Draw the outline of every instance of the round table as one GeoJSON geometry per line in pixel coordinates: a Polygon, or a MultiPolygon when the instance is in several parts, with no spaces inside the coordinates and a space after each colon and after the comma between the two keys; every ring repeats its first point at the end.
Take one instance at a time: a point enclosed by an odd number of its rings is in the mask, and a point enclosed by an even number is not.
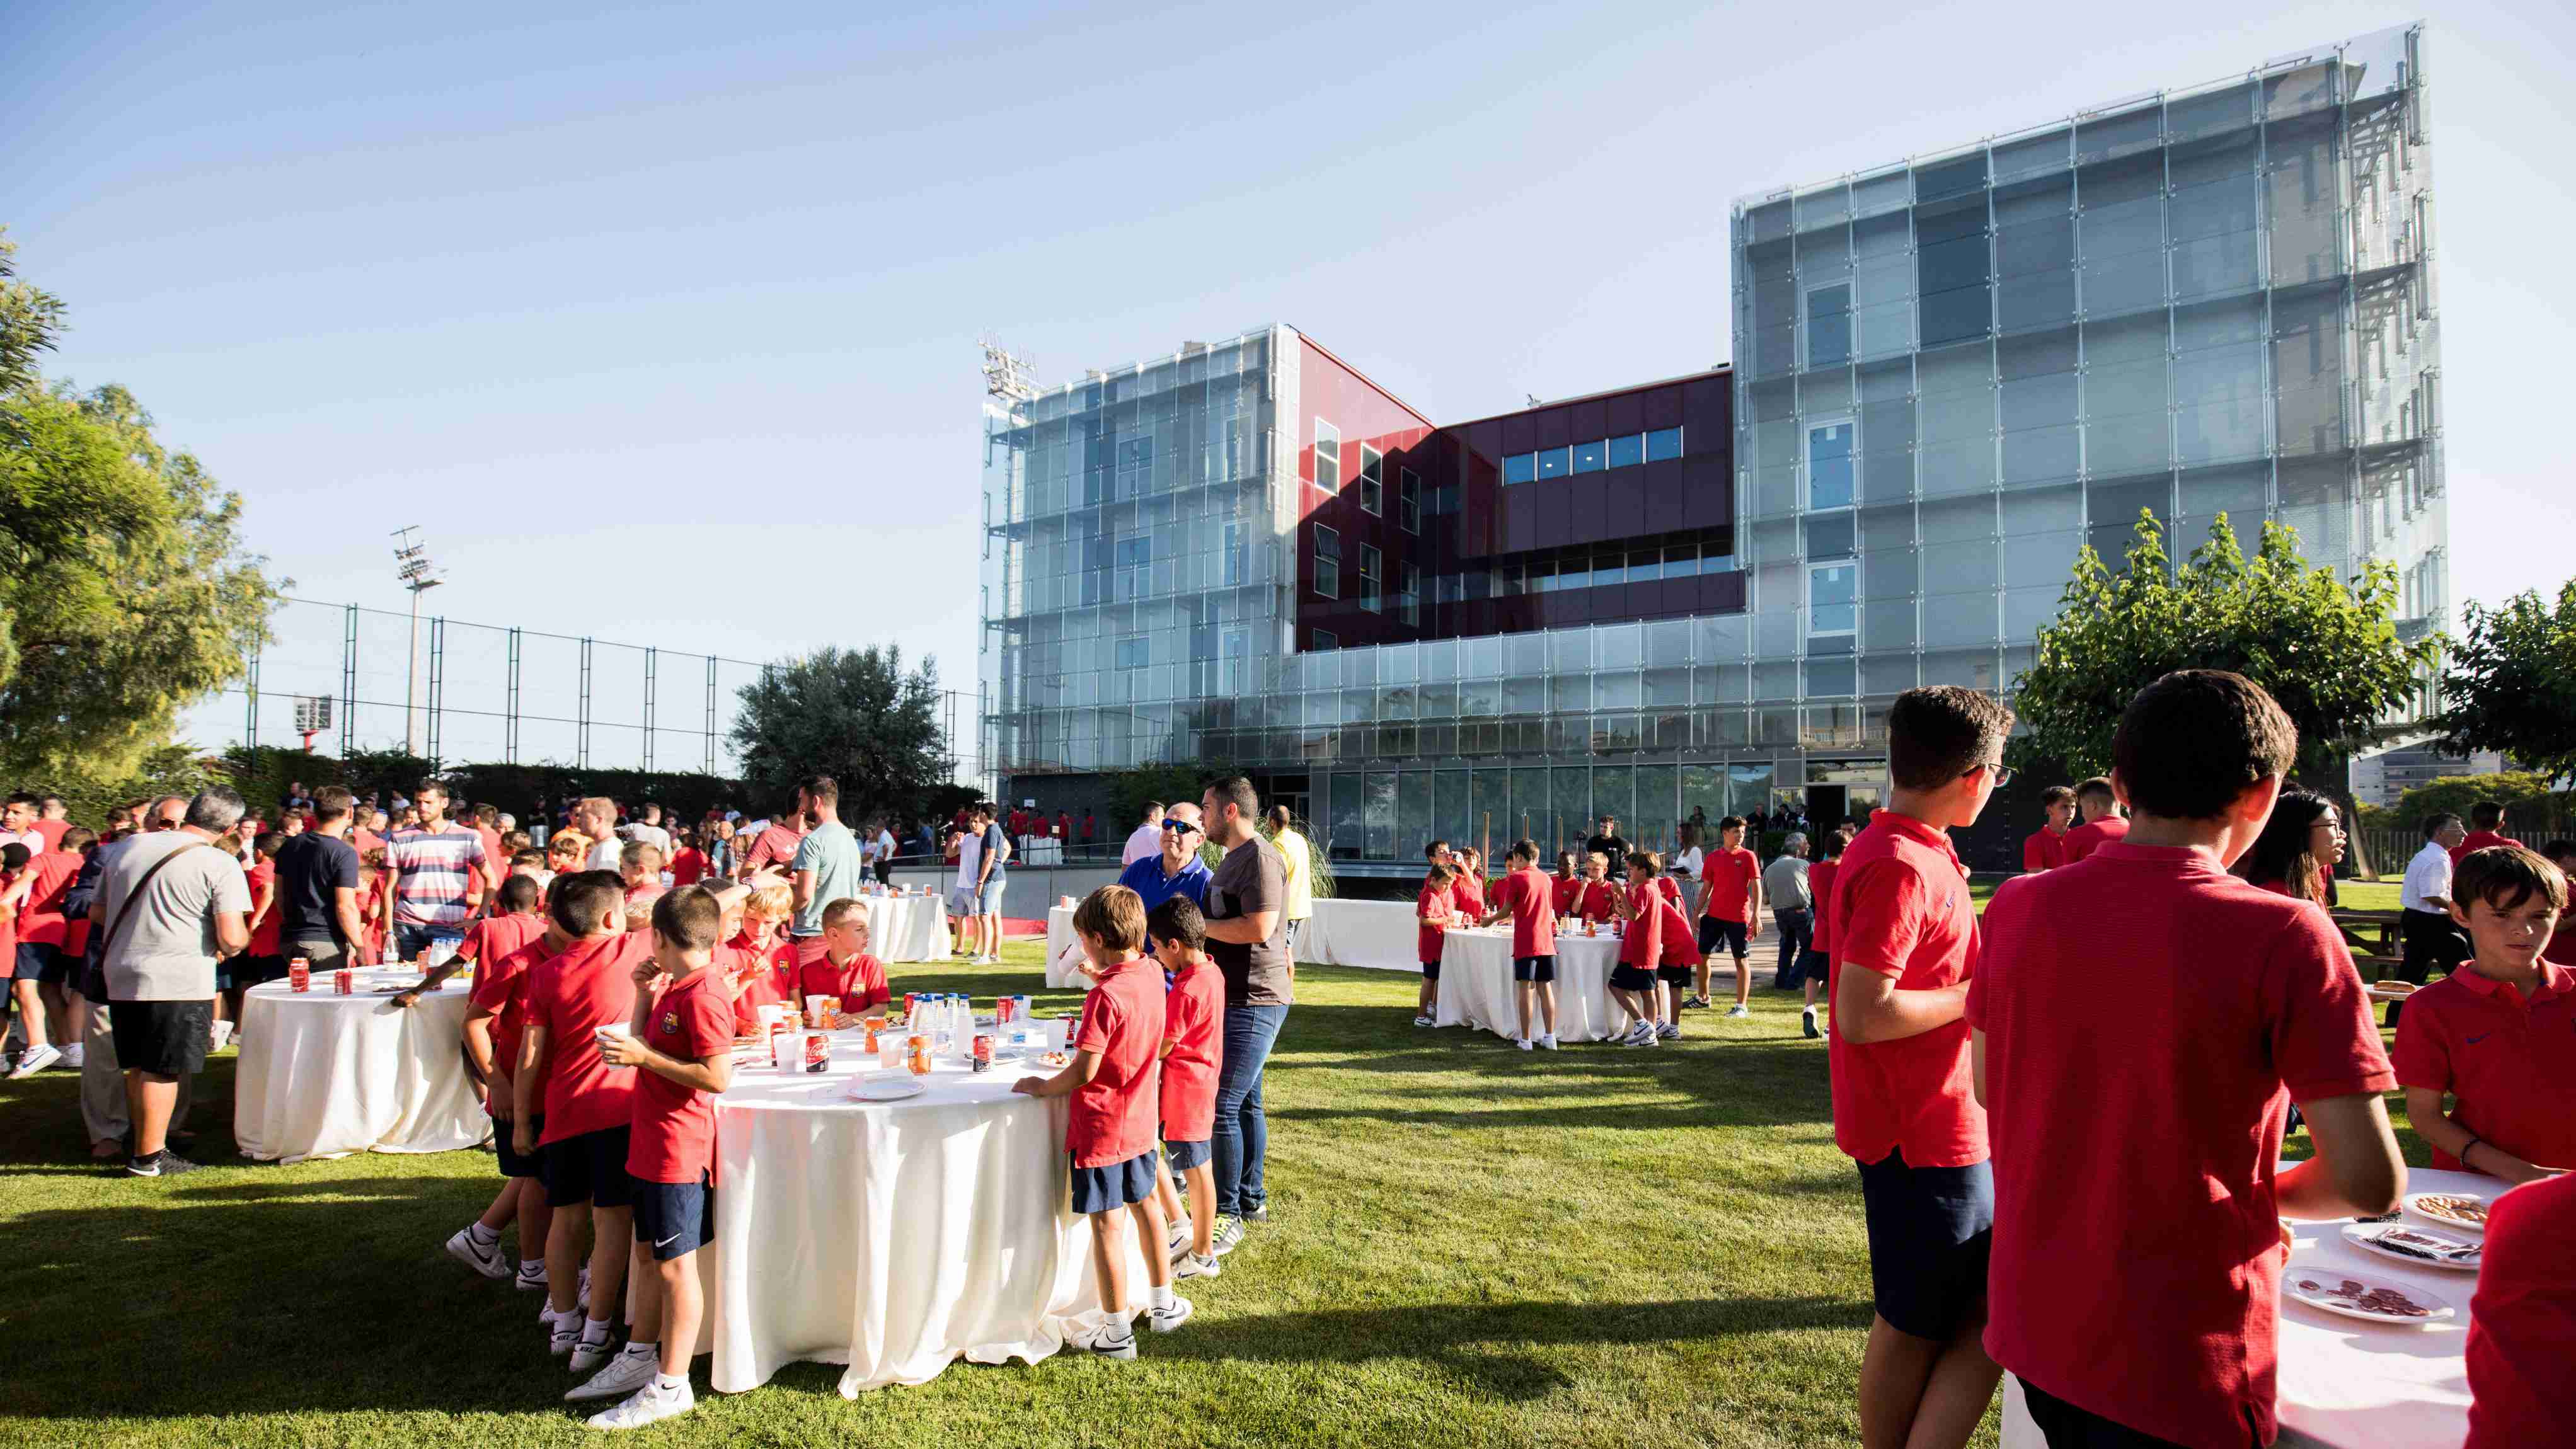
{"type": "Polygon", "coordinates": [[[938,896],[914,893],[900,896],[889,895],[860,897],[870,914],[869,949],[881,961],[893,963],[949,960],[953,951],[946,902],[938,896]]]}
{"type": "MultiPolygon", "coordinates": [[[[2464,1353],[2476,1273],[2415,1266],[2358,1249],[2342,1237],[2345,1220],[2292,1223],[2296,1241],[2287,1272],[2351,1273],[2437,1294],[2459,1310],[2453,1319],[2423,1327],[2381,1325],[2332,1314],[2283,1296],[2278,1317],[2276,1411],[2280,1432],[2276,1447],[2360,1449],[2456,1449],[2465,1436],[2468,1403],[2464,1353]]],[[[2466,1193],[2492,1199],[2508,1185],[2480,1174],[2410,1167],[2406,1193],[2466,1193]]],[[[2002,1441],[2007,1449],[2044,1449],[2044,1439],[2027,1414],[2017,1381],[2006,1375],[2002,1441]]],[[[2405,1220],[2459,1236],[2475,1235],[2406,1216],[2405,1220]]]]}
{"type": "Polygon", "coordinates": [[[469,1000],[465,981],[456,978],[407,1009],[395,1007],[382,988],[417,985],[416,970],[356,971],[356,991],[344,997],[333,991],[330,973],[315,973],[310,992],[294,993],[284,979],[249,988],[243,1002],[240,1057],[236,1074],[235,1137],[245,1157],[291,1163],[364,1151],[422,1153],[471,1148],[490,1136],[490,1124],[461,1050],[461,1027],[469,1000]]]}
{"type": "MultiPolygon", "coordinates": [[[[1445,931],[1435,1025],[1482,1027],[1509,1040],[1519,1037],[1518,1006],[1509,927],[1445,931]]],[[[1603,1041],[1626,1028],[1626,1018],[1609,996],[1608,979],[1621,942],[1609,936],[1558,935],[1556,942],[1556,1036],[1563,1042],[1603,1041]]],[[[1534,1004],[1532,1030],[1541,1029],[1534,1004]]]]}
{"type": "MultiPolygon", "coordinates": [[[[928,1382],[959,1356],[981,1363],[1043,1359],[1062,1347],[1069,1333],[1100,1321],[1088,1222],[1070,1211],[1065,1100],[1017,1096],[1009,1089],[1018,1076],[1055,1070],[1009,1059],[978,1075],[960,1061],[941,1061],[923,1095],[892,1103],[859,1102],[846,1095],[855,1078],[883,1075],[855,1032],[833,1033],[834,1054],[823,1074],[737,1065],[731,1089],[717,1101],[717,1218],[708,1332],[714,1388],[729,1393],[755,1388],[792,1361],[846,1364],[839,1388],[847,1396],[888,1384],[928,1382]]],[[[1131,1251],[1130,1306],[1148,1303],[1144,1259],[1131,1251]]]]}

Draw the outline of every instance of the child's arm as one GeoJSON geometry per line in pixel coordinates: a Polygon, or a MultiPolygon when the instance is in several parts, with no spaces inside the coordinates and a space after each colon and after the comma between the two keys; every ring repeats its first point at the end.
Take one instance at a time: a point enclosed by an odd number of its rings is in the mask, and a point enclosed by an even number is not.
{"type": "Polygon", "coordinates": [[[720,1094],[728,1089],[732,1067],[731,1042],[729,1036],[721,1050],[702,1058],[675,1058],[651,1049],[639,1037],[612,1040],[602,1043],[602,1057],[611,1065],[644,1069],[682,1086],[704,1092],[720,1094]]]}
{"type": "Polygon", "coordinates": [[[2467,1130],[2443,1109],[2444,1092],[2440,1088],[2409,1086],[2405,1088],[2408,1121],[2427,1142],[2459,1160],[2467,1168],[2512,1183],[2535,1181],[2555,1175],[2551,1170],[2526,1161],[2467,1130]]]}
{"type": "Polygon", "coordinates": [[[490,1024],[495,1014],[480,1006],[470,1006],[462,1028],[462,1041],[470,1063],[478,1079],[491,1088],[490,1097],[497,1117],[508,1120],[507,1112],[513,1097],[513,1084],[504,1066],[495,1059],[490,1024]]]}
{"type": "MultiPolygon", "coordinates": [[[[640,1039],[649,1027],[654,1010],[664,989],[669,983],[669,977],[654,956],[647,954],[632,972],[637,988],[627,1027],[633,1038],[640,1039]]],[[[611,1060],[611,1065],[630,1065],[634,1063],[611,1060]]]]}
{"type": "Polygon", "coordinates": [[[1099,1059],[1089,1050],[1076,1051],[1070,1065],[1052,1076],[1044,1078],[1022,1077],[1012,1084],[1013,1093],[1045,1098],[1067,1096],[1090,1082],[1099,1070],[1099,1059]]]}
{"type": "Polygon", "coordinates": [[[533,1152],[536,1146],[533,1120],[541,1106],[537,1069],[544,1059],[548,1038],[548,1028],[532,1019],[524,1029],[518,1063],[511,1073],[512,1087],[514,1149],[523,1155],[533,1152]]]}

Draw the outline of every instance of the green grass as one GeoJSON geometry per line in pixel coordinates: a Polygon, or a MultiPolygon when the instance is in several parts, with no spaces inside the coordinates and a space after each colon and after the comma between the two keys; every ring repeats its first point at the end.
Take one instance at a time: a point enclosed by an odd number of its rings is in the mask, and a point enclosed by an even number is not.
{"type": "MultiPolygon", "coordinates": [[[[649,1443],[1498,1445],[1842,1445],[1857,1441],[1851,1391],[1870,1308],[1856,1175],[1832,1143],[1823,1045],[1799,1038],[1795,999],[1758,982],[1750,1021],[1690,1016],[1691,1041],[1647,1053],[1593,1046],[1525,1056],[1490,1034],[1412,1029],[1413,977],[1308,968],[1268,1078],[1272,1209],[1214,1283],[1191,1285],[1199,1317],[1128,1366],[1059,1356],[1035,1367],[956,1365],[930,1385],[840,1399],[837,1368],[800,1364],[743,1396],[703,1395],[697,1413],[641,1437],[649,1443]]],[[[497,1181],[486,1153],[363,1157],[284,1168],[244,1164],[228,1150],[232,1056],[210,1063],[193,1124],[208,1170],[168,1183],[105,1176],[85,1161],[70,1074],[0,1085],[0,1339],[11,1346],[0,1388],[0,1443],[111,1445],[574,1444],[592,1441],[559,1399],[568,1377],[538,1344],[533,1298],[471,1276],[439,1244],[488,1201],[497,1181]]],[[[1003,966],[900,976],[897,989],[1023,990],[1060,1010],[1072,993],[1042,993],[1038,946],[1013,944],[1003,966]]]]}

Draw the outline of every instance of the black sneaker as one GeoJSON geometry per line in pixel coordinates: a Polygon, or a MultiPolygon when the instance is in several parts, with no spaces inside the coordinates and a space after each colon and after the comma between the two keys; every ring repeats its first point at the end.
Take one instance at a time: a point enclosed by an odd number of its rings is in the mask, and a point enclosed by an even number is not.
{"type": "Polygon", "coordinates": [[[160,1177],[181,1175],[196,1170],[199,1165],[179,1156],[165,1147],[150,1158],[129,1158],[125,1171],[128,1176],[141,1177],[160,1177]]]}
{"type": "Polygon", "coordinates": [[[1805,1039],[1819,1039],[1823,1035],[1818,1026],[1815,1012],[1811,1009],[1802,1013],[1802,1032],[1805,1039]]]}
{"type": "Polygon", "coordinates": [[[1245,1205],[1240,1214],[1241,1219],[1248,1222],[1266,1223],[1271,1219],[1264,1201],[1245,1205]]]}

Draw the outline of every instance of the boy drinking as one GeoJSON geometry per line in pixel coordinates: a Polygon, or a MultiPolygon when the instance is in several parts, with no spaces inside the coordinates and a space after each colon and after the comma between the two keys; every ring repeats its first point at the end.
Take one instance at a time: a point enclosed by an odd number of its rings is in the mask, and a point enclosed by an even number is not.
{"type": "Polygon", "coordinates": [[[2569,1045],[2576,1042],[2576,972],[2543,957],[2567,905],[2567,880],[2556,865],[2522,846],[2487,847],[2464,856],[2454,871],[2449,910],[2471,941],[2473,956],[2460,969],[2409,996],[2392,1054],[2398,1080],[2405,1088],[2409,1121],[2434,1149],[2432,1167],[2480,1172],[2514,1184],[2539,1180],[2576,1165],[2576,1064],[2570,1064],[2569,1045]]]}
{"type": "Polygon", "coordinates": [[[634,1334],[623,1352],[565,1398],[578,1402],[630,1395],[587,1421],[595,1429],[633,1429],[687,1412],[695,1405],[688,1373],[703,1315],[703,1294],[693,1254],[713,1237],[715,1197],[713,1181],[714,1098],[730,1086],[733,1015],[729,981],[710,968],[724,910],[714,892],[692,885],[661,894],[652,905],[652,952],[632,969],[636,997],[627,1035],[603,1041],[600,1053],[611,1067],[635,1069],[627,1171],[634,1183],[634,1334]]]}
{"type": "MultiPolygon", "coordinates": [[[[2113,781],[2133,813],[2125,836],[2044,875],[2007,882],[1984,917],[1985,955],[1967,992],[1979,1094],[1991,1115],[1995,1199],[1987,1350],[2020,1379],[2031,1416],[2053,1444],[2235,1445],[2273,1440],[2279,1280],[2289,1253],[2278,1217],[2329,1218],[2388,1210],[2405,1178],[2380,1097],[2393,1080],[2354,965],[2327,913],[2227,873],[2261,833],[2298,747],[2291,720],[2262,688],[2235,674],[2192,669],[2166,675],[2132,700],[2115,731],[2113,781]],[[2276,1166],[2291,1102],[2305,1113],[2316,1156],[2284,1170],[2276,1166]]],[[[1868,892],[1854,844],[1838,891],[1868,892]]]]}
{"type": "Polygon", "coordinates": [[[1155,907],[1148,917],[1149,934],[1162,967],[1169,974],[1160,1073],[1160,1119],[1168,1170],[1158,1168],[1156,1196],[1169,1225],[1168,1249],[1176,1278],[1219,1276],[1211,1145],[1216,1087],[1223,1054],[1224,985],[1221,971],[1206,953],[1204,915],[1184,896],[1174,896],[1155,907]],[[1170,1173],[1182,1172],[1189,1186],[1187,1228],[1182,1223],[1181,1204],[1170,1173]]]}
{"type": "Polygon", "coordinates": [[[1176,1330],[1188,1320],[1192,1305],[1174,1294],[1166,1251],[1167,1223],[1156,1193],[1157,1060],[1166,1028],[1161,971],[1140,956],[1148,925],[1140,896],[1116,884],[1093,891],[1075,910],[1073,925],[1093,969],[1095,985],[1084,999],[1072,1062],[1051,1077],[1023,1076],[1012,1084],[1014,1093],[1044,1097],[1071,1096],[1067,1133],[1073,1211],[1089,1218],[1103,1322],[1072,1337],[1074,1345],[1104,1358],[1132,1360],[1137,1354],[1127,1282],[1127,1225],[1131,1219],[1141,1236],[1150,1292],[1149,1322],[1156,1333],[1176,1330]]]}
{"type": "Polygon", "coordinates": [[[849,1027],[872,1008],[889,1002],[890,990],[884,966],[868,952],[870,918],[864,902],[844,896],[826,904],[821,917],[824,951],[822,957],[800,968],[798,1006],[817,996],[834,996],[840,1005],[833,1026],[837,1029],[849,1027]]]}

